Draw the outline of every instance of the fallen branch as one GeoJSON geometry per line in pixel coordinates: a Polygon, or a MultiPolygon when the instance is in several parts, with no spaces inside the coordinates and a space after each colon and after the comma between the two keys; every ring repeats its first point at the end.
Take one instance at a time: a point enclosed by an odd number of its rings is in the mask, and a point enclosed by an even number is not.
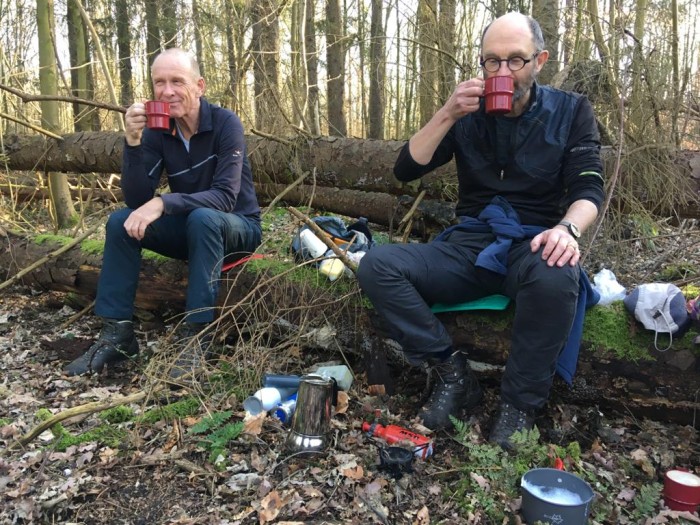
{"type": "Polygon", "coordinates": [[[17,89],[1,84],[0,83],[0,88],[17,96],[24,102],[37,101],[56,101],[74,103],[91,106],[103,109],[125,113],[127,108],[117,105],[90,100],[71,96],[49,95],[39,95],[29,94],[17,89]]]}
{"type": "Polygon", "coordinates": [[[340,249],[333,241],[326,232],[307,216],[293,207],[290,206],[286,208],[292,215],[306,224],[326,245],[354,274],[357,270],[357,264],[352,261],[346,256],[346,252],[340,249]]]}
{"type": "Polygon", "coordinates": [[[70,408],[59,413],[44,421],[14,442],[4,451],[0,451],[0,456],[4,455],[7,451],[19,449],[25,446],[46,430],[63,421],[76,416],[90,414],[103,411],[114,407],[136,402],[143,400],[148,396],[158,392],[165,387],[162,385],[157,385],[149,392],[142,390],[128,396],[121,397],[112,399],[108,401],[94,402],[70,408]]]}

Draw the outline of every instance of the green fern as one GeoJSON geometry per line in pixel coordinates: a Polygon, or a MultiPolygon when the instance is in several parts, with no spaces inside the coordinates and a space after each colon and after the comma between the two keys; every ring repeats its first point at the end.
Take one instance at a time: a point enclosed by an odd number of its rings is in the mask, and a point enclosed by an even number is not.
{"type": "Polygon", "coordinates": [[[462,421],[451,415],[448,416],[453,425],[457,433],[456,434],[455,439],[459,442],[463,444],[467,441],[470,428],[466,422],[462,421]]]}
{"type": "Polygon", "coordinates": [[[662,487],[660,483],[654,483],[642,486],[633,501],[635,507],[632,513],[632,518],[635,520],[648,517],[653,515],[661,496],[662,487]]]}
{"type": "Polygon", "coordinates": [[[201,434],[217,428],[219,427],[231,417],[232,413],[231,411],[223,411],[221,412],[215,413],[210,416],[204,418],[190,428],[189,433],[194,434],[201,434]]]}

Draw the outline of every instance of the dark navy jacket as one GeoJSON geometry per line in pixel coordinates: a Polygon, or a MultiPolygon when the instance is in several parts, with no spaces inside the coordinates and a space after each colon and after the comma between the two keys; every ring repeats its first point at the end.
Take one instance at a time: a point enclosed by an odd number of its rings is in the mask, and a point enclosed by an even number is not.
{"type": "Polygon", "coordinates": [[[477,217],[484,207],[497,195],[506,199],[517,213],[523,224],[551,227],[558,223],[571,203],[580,199],[591,200],[599,209],[604,197],[599,137],[592,109],[587,99],[583,96],[535,84],[530,106],[521,116],[514,119],[514,128],[506,152],[498,152],[499,143],[496,136],[496,119],[508,118],[485,115],[483,104],[480,110],[464,117],[455,123],[438,147],[429,164],[423,166],[413,160],[406,145],[399,155],[394,170],[396,177],[403,182],[413,180],[456,158],[459,193],[456,214],[477,217]]]}
{"type": "Polygon", "coordinates": [[[260,210],[255,192],[250,164],[248,160],[243,128],[239,118],[231,111],[209,103],[201,98],[199,130],[191,137],[189,153],[176,130],[174,120],[170,119],[170,131],[143,130],[141,145],[133,147],[126,144],[124,149],[121,185],[128,208],[136,209],[155,196],[162,174],[166,174],[170,191],[161,195],[165,208],[164,213],[171,215],[187,213],[197,208],[205,207],[231,213],[235,212],[255,220],[260,220],[260,210]]]}

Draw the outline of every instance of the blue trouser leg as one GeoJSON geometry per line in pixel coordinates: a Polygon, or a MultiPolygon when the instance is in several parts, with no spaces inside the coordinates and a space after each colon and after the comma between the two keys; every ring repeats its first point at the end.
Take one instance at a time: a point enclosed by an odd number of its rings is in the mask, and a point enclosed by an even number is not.
{"type": "Polygon", "coordinates": [[[133,314],[133,306],[140,268],[142,248],[146,248],[166,256],[188,261],[187,322],[209,322],[213,320],[221,266],[224,256],[235,252],[252,253],[261,241],[261,229],[257,222],[236,214],[225,213],[210,209],[200,208],[185,215],[163,216],[149,225],[143,240],[139,242],[128,236],[123,226],[132,210],[128,209],[119,210],[111,215],[107,223],[107,232],[102,270],[99,279],[95,310],[96,314],[107,318],[130,319],[133,314]]]}
{"type": "Polygon", "coordinates": [[[448,304],[471,300],[494,293],[503,293],[516,301],[511,350],[502,382],[502,398],[521,409],[541,408],[548,398],[557,358],[566,341],[573,321],[578,291],[579,267],[549,268],[538,253],[532,254],[528,241],[514,243],[509,255],[508,276],[502,276],[475,266],[476,255],[494,239],[490,235],[452,234],[447,242],[421,244],[376,246],[362,259],[357,276],[362,288],[385,323],[390,336],[400,343],[410,363],[418,363],[449,348],[451,340],[440,320],[431,312],[429,305],[439,302],[448,304]]]}

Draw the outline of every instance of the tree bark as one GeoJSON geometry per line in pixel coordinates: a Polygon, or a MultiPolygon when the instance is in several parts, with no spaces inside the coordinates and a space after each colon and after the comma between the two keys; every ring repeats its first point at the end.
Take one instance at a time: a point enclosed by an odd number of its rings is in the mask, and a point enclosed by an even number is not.
{"type": "Polygon", "coordinates": [[[315,0],[306,0],[305,5],[304,44],[304,52],[308,91],[307,110],[307,124],[312,135],[317,136],[321,135],[319,96],[318,73],[318,60],[316,40],[315,17],[315,0]]]}
{"type": "Polygon", "coordinates": [[[345,48],[342,18],[339,0],[326,0],[326,31],[327,49],[326,53],[327,65],[327,104],[328,130],[329,135],[344,137],[348,134],[344,110],[345,96],[344,92],[345,80],[345,48]]]}
{"type": "Polygon", "coordinates": [[[134,101],[132,82],[131,49],[131,38],[129,20],[129,11],[127,5],[127,0],[117,0],[115,5],[116,15],[118,58],[118,63],[120,83],[120,100],[123,106],[131,105],[134,101]]]}
{"type": "Polygon", "coordinates": [[[438,58],[435,51],[437,44],[437,0],[418,0],[418,30],[420,70],[420,75],[418,83],[418,93],[421,127],[425,125],[433,116],[437,109],[438,77],[438,58]]]}
{"type": "MultiPolygon", "coordinates": [[[[58,84],[56,67],[54,6],[52,0],[37,0],[37,29],[39,37],[39,59],[40,69],[39,74],[41,95],[56,95],[58,91],[58,84]]],[[[57,226],[62,229],[71,226],[77,217],[70,195],[67,178],[59,173],[49,171],[48,176],[53,216],[57,226]]],[[[60,128],[58,101],[41,101],[42,127],[57,134],[60,128]]]]}
{"type": "Polygon", "coordinates": [[[385,99],[385,40],[383,20],[383,0],[371,0],[371,20],[370,69],[369,119],[369,132],[368,137],[374,139],[384,139],[385,99]]]}
{"type": "MultiPolygon", "coordinates": [[[[399,151],[406,142],[402,141],[325,137],[314,139],[297,139],[292,146],[257,136],[247,136],[247,142],[251,164],[258,184],[275,184],[286,186],[295,181],[298,172],[315,172],[315,183],[321,186],[357,190],[368,192],[416,196],[424,189],[428,200],[454,202],[452,195],[456,189],[456,169],[452,161],[420,179],[418,184],[409,186],[401,183],[393,177],[392,170],[399,151]],[[295,169],[289,169],[294,163],[295,169]]],[[[88,132],[63,135],[64,140],[60,142],[37,135],[6,135],[3,139],[4,150],[0,152],[7,156],[7,167],[13,170],[30,170],[41,169],[72,173],[121,173],[123,134],[116,132],[88,132]]],[[[678,154],[671,164],[687,179],[700,180],[700,153],[685,151],[678,154]]],[[[697,217],[700,212],[695,204],[679,211],[685,217],[697,217]]],[[[614,162],[615,150],[603,147],[603,157],[610,166],[614,162]]]]}
{"type": "Polygon", "coordinates": [[[279,19],[277,15],[277,2],[273,0],[261,0],[253,3],[253,27],[251,49],[253,60],[255,102],[255,124],[257,128],[273,132],[277,129],[277,122],[279,122],[279,115],[282,110],[275,101],[279,100],[278,86],[279,38],[279,19]]]}

